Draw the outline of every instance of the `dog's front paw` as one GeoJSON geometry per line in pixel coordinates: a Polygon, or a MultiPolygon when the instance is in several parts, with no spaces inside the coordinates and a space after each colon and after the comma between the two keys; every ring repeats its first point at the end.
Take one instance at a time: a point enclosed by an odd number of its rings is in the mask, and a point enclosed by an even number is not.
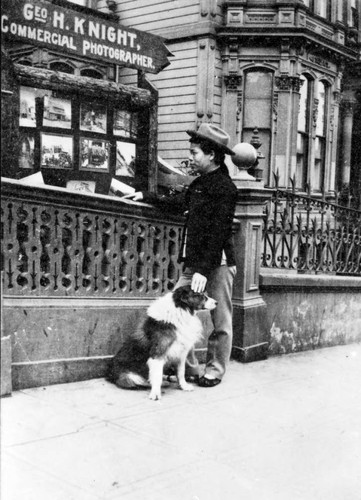
{"type": "Polygon", "coordinates": [[[193,385],[190,384],[186,382],[184,382],[179,384],[180,389],[184,390],[185,391],[193,391],[194,389],[193,385]]]}
{"type": "Polygon", "coordinates": [[[161,400],[161,393],[160,391],[156,391],[152,390],[149,395],[149,399],[152,400],[156,401],[157,400],[161,400]]]}

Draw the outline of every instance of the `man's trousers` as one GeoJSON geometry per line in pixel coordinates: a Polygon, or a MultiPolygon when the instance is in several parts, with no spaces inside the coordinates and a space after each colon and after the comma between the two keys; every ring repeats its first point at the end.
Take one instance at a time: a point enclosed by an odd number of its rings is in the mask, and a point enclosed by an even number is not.
{"type": "MultiPolygon", "coordinates": [[[[215,378],[222,379],[231,354],[233,330],[232,327],[232,298],[233,280],[236,273],[236,266],[221,265],[215,269],[209,274],[206,287],[207,294],[218,302],[217,306],[211,313],[214,330],[209,337],[206,361],[205,373],[215,378]]],[[[199,370],[198,361],[192,349],[187,358],[186,371],[186,375],[199,375],[199,370]]],[[[180,277],[175,287],[177,288],[191,284],[193,273],[192,269],[186,268],[180,277]]]]}

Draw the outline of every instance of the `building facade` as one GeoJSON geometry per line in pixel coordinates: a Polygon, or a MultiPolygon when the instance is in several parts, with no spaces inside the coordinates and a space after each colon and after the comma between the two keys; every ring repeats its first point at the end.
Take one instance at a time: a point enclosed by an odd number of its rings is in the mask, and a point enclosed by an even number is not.
{"type": "MultiPolygon", "coordinates": [[[[279,175],[279,187],[289,187],[292,178],[298,191],[305,191],[308,185],[315,196],[323,191],[332,198],[336,193],[351,185],[360,205],[360,188],[361,184],[359,139],[360,131],[359,114],[361,97],[360,54],[360,0],[271,0],[264,2],[257,0],[148,0],[144,1],[114,0],[78,0],[71,2],[56,0],[53,4],[92,14],[109,21],[164,37],[171,54],[169,66],[159,73],[147,75],[158,91],[157,144],[160,156],[173,167],[183,169],[187,166],[188,137],[185,131],[207,121],[220,125],[228,131],[233,145],[240,142],[252,142],[255,130],[261,153],[257,176],[262,178],[266,186],[274,186],[274,174],[279,175]]],[[[110,64],[102,57],[92,59],[76,56],[54,49],[19,43],[10,47],[9,54],[14,63],[89,78],[138,86],[139,72],[126,66],[110,64]]],[[[117,133],[127,144],[120,144],[111,130],[107,149],[102,135],[95,137],[99,141],[93,146],[110,157],[111,175],[133,184],[132,171],[137,139],[137,117],[120,110],[117,120],[122,122],[117,133]]],[[[98,129],[84,109],[82,126],[97,134],[103,134],[102,127],[112,119],[100,109],[87,111],[98,116],[98,129]]],[[[54,117],[66,128],[66,111],[62,102],[49,99],[43,112],[49,115],[48,126],[54,117]]],[[[20,113],[25,127],[35,122],[35,104],[26,107],[26,96],[20,96],[20,113]]],[[[28,167],[33,138],[23,133],[19,163],[28,167]]],[[[93,164],[89,163],[79,169],[97,171],[104,162],[93,164]]],[[[89,144],[83,143],[75,147],[85,159],[89,144]]],[[[42,168],[46,166],[44,156],[54,153],[40,152],[42,168]]],[[[66,151],[58,152],[66,163],[66,151]]],[[[235,167],[230,163],[230,171],[235,174],[235,167]]]]}
{"type": "MultiPolygon", "coordinates": [[[[256,127],[261,144],[262,159],[259,164],[265,186],[274,186],[273,174],[279,173],[279,185],[289,187],[291,177],[295,181],[298,191],[305,191],[308,184],[315,195],[323,191],[331,197],[345,186],[360,186],[360,153],[358,148],[359,124],[356,111],[360,108],[361,85],[359,60],[360,56],[360,2],[356,0],[271,0],[264,2],[257,0],[190,0],[134,1],[118,0],[110,6],[122,22],[164,36],[173,55],[170,66],[158,75],[152,75],[152,80],[159,91],[159,117],[158,142],[160,155],[175,166],[184,167],[187,156],[188,138],[184,131],[204,121],[214,122],[228,130],[233,144],[251,141],[256,127]]],[[[120,70],[121,81],[132,82],[132,72],[120,70]]]]}

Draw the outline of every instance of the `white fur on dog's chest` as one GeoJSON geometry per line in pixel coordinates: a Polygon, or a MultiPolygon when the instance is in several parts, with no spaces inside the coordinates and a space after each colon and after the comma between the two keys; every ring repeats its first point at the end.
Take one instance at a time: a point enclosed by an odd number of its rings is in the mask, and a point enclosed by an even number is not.
{"type": "Polygon", "coordinates": [[[177,336],[176,340],[171,346],[167,354],[167,358],[178,358],[186,349],[187,353],[202,336],[202,324],[198,316],[189,312],[189,311],[175,306],[171,292],[153,303],[148,309],[147,314],[155,320],[172,324],[175,327],[177,336]]]}

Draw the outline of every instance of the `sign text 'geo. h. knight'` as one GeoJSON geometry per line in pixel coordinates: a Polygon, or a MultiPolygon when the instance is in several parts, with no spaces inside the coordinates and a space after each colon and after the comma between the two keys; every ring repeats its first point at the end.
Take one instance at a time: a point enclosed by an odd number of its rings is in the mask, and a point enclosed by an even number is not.
{"type": "Polygon", "coordinates": [[[57,50],[76,56],[86,57],[92,59],[100,59],[111,64],[116,64],[156,74],[170,64],[167,57],[171,55],[161,37],[120,25],[116,22],[98,18],[95,16],[59,6],[48,2],[16,0],[1,0],[1,28],[2,38],[9,41],[21,41],[50,49],[57,50]]]}

